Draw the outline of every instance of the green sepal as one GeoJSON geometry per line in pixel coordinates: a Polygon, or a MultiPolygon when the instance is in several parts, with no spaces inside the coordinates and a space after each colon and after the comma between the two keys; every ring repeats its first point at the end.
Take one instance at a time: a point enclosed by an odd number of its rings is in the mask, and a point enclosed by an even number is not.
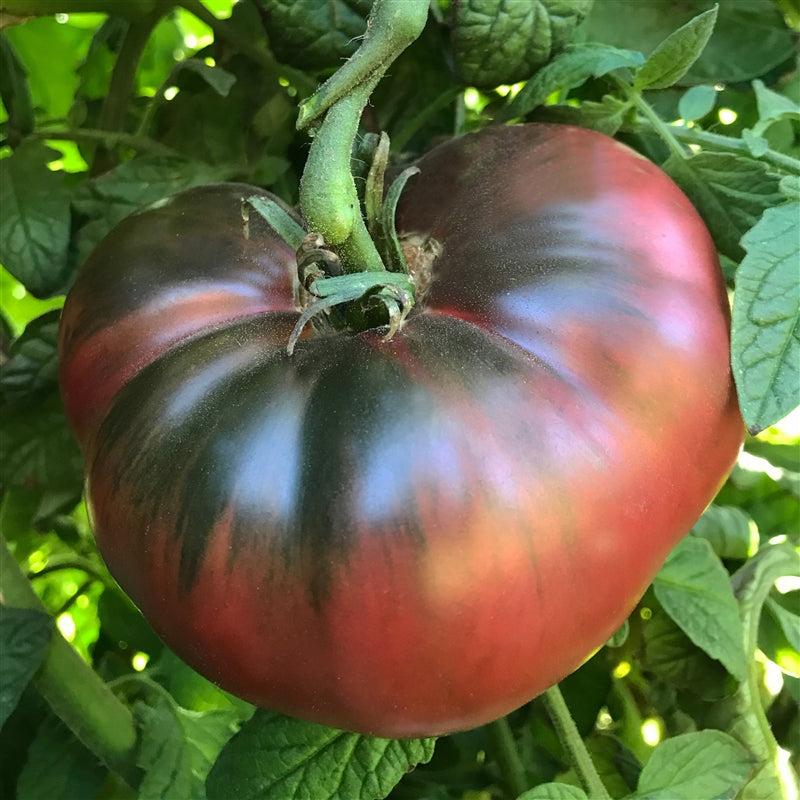
{"type": "MultiPolygon", "coordinates": [[[[284,209],[277,202],[258,196],[251,196],[245,199],[245,203],[253,207],[270,225],[278,234],[292,249],[297,250],[301,244],[306,232],[298,222],[284,209]]],[[[247,210],[245,205],[242,212],[246,219],[247,210]]]]}

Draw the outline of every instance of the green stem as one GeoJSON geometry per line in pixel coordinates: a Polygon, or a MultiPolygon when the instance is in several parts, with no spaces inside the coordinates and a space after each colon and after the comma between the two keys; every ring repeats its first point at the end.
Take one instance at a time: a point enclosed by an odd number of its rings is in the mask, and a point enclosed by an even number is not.
{"type": "MultiPolygon", "coordinates": [[[[145,46],[156,24],[161,17],[161,12],[157,9],[150,15],[130,21],[112,72],[108,91],[98,118],[98,128],[113,132],[125,130],[126,116],[130,100],[134,92],[136,72],[145,46]]],[[[110,154],[104,147],[96,153],[91,173],[96,174],[104,172],[112,166],[114,161],[110,154]]]]}
{"type": "MultiPolygon", "coordinates": [[[[34,685],[55,712],[67,725],[81,742],[113,771],[121,776],[133,786],[137,785],[140,777],[136,762],[137,729],[131,712],[64,638],[57,631],[53,637],[43,664],[34,679],[34,685]]],[[[30,608],[46,611],[44,607],[9,550],[4,539],[0,539],[0,596],[5,604],[11,607],[30,608]]]]}
{"type": "Polygon", "coordinates": [[[611,800],[610,796],[601,780],[571,715],[558,685],[554,685],[542,695],[543,702],[561,743],[568,755],[571,763],[574,768],[585,791],[591,800],[611,800]]]}
{"type": "Polygon", "coordinates": [[[493,752],[497,759],[508,790],[513,797],[517,797],[530,788],[524,765],[521,758],[509,724],[506,716],[486,725],[493,752]]]}
{"type": "Polygon", "coordinates": [[[359,85],[366,82],[378,81],[403,50],[411,44],[422,32],[426,23],[430,4],[429,0],[375,0],[368,21],[367,30],[359,48],[348,61],[309,98],[301,105],[297,124],[298,130],[306,127],[359,85]]]}
{"type": "Polygon", "coordinates": [[[626,81],[610,73],[609,77],[620,90],[630,105],[634,106],[647,122],[652,129],[663,139],[672,153],[682,160],[688,159],[689,154],[673,134],[673,127],[663,121],[644,98],[639,90],[626,81]]]}
{"type": "MultiPolygon", "coordinates": [[[[732,583],[739,606],[742,620],[744,648],[748,667],[747,680],[741,684],[735,698],[739,714],[729,732],[759,758],[764,768],[771,772],[776,790],[780,782],[779,749],[761,701],[760,683],[762,679],[755,655],[758,648],[758,634],[763,606],[776,580],[785,576],[800,576],[800,555],[791,546],[773,545],[762,550],[733,576],[732,583]]],[[[799,787],[796,775],[792,775],[796,791],[799,787]]]]}
{"type": "Polygon", "coordinates": [[[86,129],[52,130],[39,130],[30,134],[27,138],[40,140],[67,141],[84,142],[90,144],[100,144],[109,149],[117,147],[123,147],[140,152],[146,152],[164,155],[179,155],[175,150],[150,138],[132,134],[87,128],[86,129]]]}
{"type": "Polygon", "coordinates": [[[149,14],[158,6],[165,6],[163,0],[109,0],[0,0],[0,13],[22,18],[37,16],[48,16],[58,13],[97,13],[112,14],[130,19],[140,18],[149,14]]]}
{"type": "Polygon", "coordinates": [[[313,140],[300,185],[300,203],[309,231],[321,234],[327,244],[335,247],[345,272],[384,271],[385,267],[363,219],[351,165],[353,147],[363,110],[376,85],[395,58],[422,32],[427,18],[429,0],[376,0],[371,11],[364,40],[354,55],[310,98],[301,106],[297,127],[304,127],[324,114],[324,118],[313,140]]]}
{"type": "MultiPolygon", "coordinates": [[[[686,126],[673,125],[669,127],[676,139],[689,144],[696,144],[710,149],[744,155],[750,158],[754,157],[745,141],[727,136],[704,131],[686,126]]],[[[758,160],[768,163],[777,168],[791,174],[800,175],[800,160],[769,149],[757,157],[758,160]]]]}

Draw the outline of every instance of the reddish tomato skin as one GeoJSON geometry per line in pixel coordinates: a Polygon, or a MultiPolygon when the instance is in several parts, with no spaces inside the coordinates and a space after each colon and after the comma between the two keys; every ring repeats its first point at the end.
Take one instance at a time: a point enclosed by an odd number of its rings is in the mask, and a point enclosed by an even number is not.
{"type": "Polygon", "coordinates": [[[298,313],[291,307],[290,255],[263,224],[263,252],[243,245],[238,187],[211,187],[171,201],[190,218],[213,196],[207,245],[197,248],[196,227],[165,240],[159,233],[164,209],[146,212],[111,234],[83,270],[65,308],[61,356],[65,400],[86,456],[89,501],[99,546],[116,578],[178,654],[222,686],[260,705],[335,726],[385,736],[433,735],[473,727],[514,709],[572,671],[623,622],[672,548],[699,516],[734,462],[744,434],[728,363],[728,307],[714,247],[700,218],[674,184],[656,167],[608,137],[577,128],[531,125],[489,129],[450,141],[422,158],[398,208],[399,230],[433,235],[443,247],[427,299],[390,343],[378,331],[304,338],[290,358],[283,348],[298,313]],[[200,313],[170,317],[176,281],[171,264],[195,259],[179,280],[200,313]],[[153,248],[142,256],[125,248],[146,235],[153,248]],[[153,285],[152,302],[136,295],[145,276],[153,285]],[[100,367],[111,356],[117,359],[109,379],[100,367]]]}

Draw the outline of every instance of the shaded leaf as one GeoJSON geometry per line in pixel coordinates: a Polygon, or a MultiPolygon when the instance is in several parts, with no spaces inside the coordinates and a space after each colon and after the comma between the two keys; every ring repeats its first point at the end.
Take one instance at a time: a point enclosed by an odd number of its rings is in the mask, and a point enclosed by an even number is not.
{"type": "MultiPolygon", "coordinates": [[[[703,53],[680,81],[680,85],[738,83],[762,76],[794,55],[796,47],[780,11],[772,0],[718,0],[718,15],[714,31],[703,53]]],[[[623,4],[602,0],[594,5],[582,29],[585,38],[624,48],[651,51],[678,27],[715,5],[714,0],[683,0],[679,4],[662,0],[637,0],[623,4]]]]}
{"type": "Polygon", "coordinates": [[[525,792],[516,799],[518,800],[588,800],[586,793],[582,789],[563,783],[547,783],[538,786],[525,792]]]}
{"type": "Polygon", "coordinates": [[[689,88],[681,97],[679,101],[679,113],[682,119],[686,121],[692,121],[700,119],[708,114],[714,107],[716,102],[717,92],[713,86],[704,85],[700,85],[689,88]]]}
{"type": "Polygon", "coordinates": [[[57,350],[58,330],[60,311],[53,310],[30,322],[23,333],[12,345],[9,360],[0,366],[0,395],[4,402],[14,405],[21,405],[38,401],[56,388],[58,381],[57,350]]]}
{"type": "Polygon", "coordinates": [[[95,798],[107,776],[107,771],[92,753],[83,746],[57,717],[49,715],[41,725],[27,755],[27,760],[19,776],[17,787],[17,800],[75,800],[79,798],[95,798]]]}
{"type": "Polygon", "coordinates": [[[50,171],[46,164],[54,158],[53,151],[41,144],[25,142],[11,155],[0,160],[0,263],[37,298],[48,297],[64,291],[68,272],[67,253],[70,231],[69,194],[65,186],[63,173],[50,171]]]}
{"type": "Polygon", "coordinates": [[[0,728],[4,724],[15,708],[26,687],[41,665],[47,652],[54,629],[53,619],[43,611],[27,608],[13,608],[0,604],[0,677],[0,728]]]}
{"type": "Polygon", "coordinates": [[[372,0],[333,0],[321,3],[316,0],[258,0],[264,12],[265,25],[271,48],[280,62],[305,70],[322,71],[335,69],[357,49],[366,28],[366,19],[372,5],[372,0]]]}
{"type": "Polygon", "coordinates": [[[691,532],[696,536],[708,541],[717,557],[728,559],[746,559],[757,551],[759,543],[759,532],[756,523],[745,511],[735,506],[720,506],[711,504],[694,526],[691,532]]]}

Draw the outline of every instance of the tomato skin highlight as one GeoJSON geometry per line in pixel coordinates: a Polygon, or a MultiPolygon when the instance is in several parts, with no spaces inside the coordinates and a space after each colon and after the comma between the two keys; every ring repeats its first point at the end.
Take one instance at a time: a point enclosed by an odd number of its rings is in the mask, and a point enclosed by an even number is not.
{"type": "Polygon", "coordinates": [[[575,669],[622,624],[677,541],[690,529],[732,467],[744,435],[729,366],[729,308],[713,242],[690,203],[660,169],[608,137],[578,128],[535,124],[490,128],[446,142],[421,158],[398,207],[398,230],[435,237],[442,249],[426,299],[391,342],[378,331],[302,338],[290,358],[284,346],[297,317],[290,288],[293,253],[251,212],[249,239],[244,239],[240,198],[256,190],[231,184],[192,190],[121,223],[90,257],[65,305],[61,344],[62,391],[86,459],[87,494],[98,544],[110,569],[168,644],[191,665],[225,688],[257,704],[333,726],[393,738],[432,735],[474,727],[515,709],[575,669]],[[188,298],[188,313],[169,314],[175,298],[188,298]]]}

